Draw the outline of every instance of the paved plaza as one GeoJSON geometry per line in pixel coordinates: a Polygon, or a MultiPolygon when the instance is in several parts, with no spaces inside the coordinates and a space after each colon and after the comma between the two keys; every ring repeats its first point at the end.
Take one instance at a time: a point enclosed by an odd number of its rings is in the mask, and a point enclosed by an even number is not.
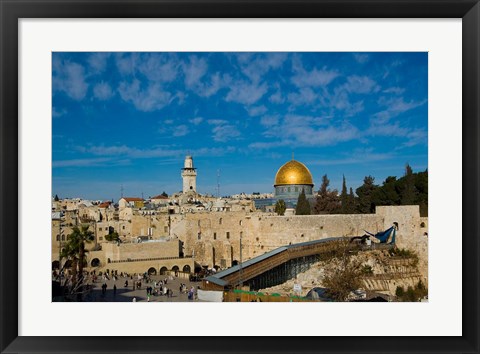
{"type": "Polygon", "coordinates": [[[145,280],[141,280],[141,289],[133,289],[133,283],[139,281],[135,275],[132,280],[129,276],[128,278],[120,277],[115,281],[111,278],[105,281],[101,275],[93,285],[93,290],[85,297],[85,301],[102,302],[132,302],[135,296],[137,302],[147,302],[147,287],[154,287],[155,282],[163,281],[167,280],[166,288],[173,290],[173,296],[169,297],[165,295],[150,295],[150,302],[198,302],[197,298],[189,301],[187,293],[180,293],[180,284],[186,284],[187,292],[192,286],[196,289],[202,282],[191,282],[187,279],[179,278],[163,275],[150,275],[151,280],[148,284],[145,280]],[[105,282],[107,286],[105,295],[102,294],[102,286],[105,282]],[[124,286],[126,279],[128,282],[128,287],[124,286]],[[116,285],[116,290],[114,293],[114,285],[116,285]]]}

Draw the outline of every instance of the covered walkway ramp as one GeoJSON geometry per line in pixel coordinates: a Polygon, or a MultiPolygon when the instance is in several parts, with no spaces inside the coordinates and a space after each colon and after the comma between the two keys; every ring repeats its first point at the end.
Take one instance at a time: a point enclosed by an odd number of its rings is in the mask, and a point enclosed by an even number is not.
{"type": "Polygon", "coordinates": [[[386,238],[379,243],[366,244],[362,242],[365,237],[336,237],[283,246],[225,270],[221,271],[214,275],[209,276],[203,280],[203,289],[208,290],[228,290],[236,288],[243,285],[248,285],[252,291],[281,284],[290,279],[295,278],[298,274],[303,272],[310,268],[313,263],[333,257],[340,251],[365,251],[383,249],[387,249],[393,247],[395,238],[395,229],[392,228],[376,235],[385,235],[388,231],[389,236],[393,235],[392,243],[386,244],[386,238]]]}

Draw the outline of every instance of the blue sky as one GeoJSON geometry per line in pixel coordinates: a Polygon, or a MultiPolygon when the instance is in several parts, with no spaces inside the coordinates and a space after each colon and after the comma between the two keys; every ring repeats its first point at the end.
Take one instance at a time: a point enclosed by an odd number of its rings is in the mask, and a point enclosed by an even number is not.
{"type": "Polygon", "coordinates": [[[295,159],[306,164],[312,173],[316,190],[320,186],[322,175],[327,174],[333,188],[340,189],[344,174],[349,187],[358,188],[365,175],[373,175],[379,185],[388,176],[402,176],[406,162],[410,164],[415,172],[428,168],[428,53],[206,53],[52,53],[52,173],[53,179],[52,194],[61,198],[75,197],[119,200],[122,185],[124,196],[149,197],[165,191],[170,194],[182,190],[180,172],[185,154],[190,153],[198,170],[197,192],[216,194],[217,171],[220,171],[220,194],[272,192],[276,170],[295,154],[295,159]]]}

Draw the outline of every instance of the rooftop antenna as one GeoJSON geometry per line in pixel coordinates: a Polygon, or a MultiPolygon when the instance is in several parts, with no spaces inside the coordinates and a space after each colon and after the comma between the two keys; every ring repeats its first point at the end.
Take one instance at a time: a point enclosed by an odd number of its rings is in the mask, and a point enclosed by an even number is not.
{"type": "Polygon", "coordinates": [[[218,169],[217,172],[217,198],[221,197],[220,196],[220,169],[218,169]]]}
{"type": "Polygon", "coordinates": [[[120,187],[121,194],[121,198],[123,198],[123,194],[124,190],[123,185],[122,183],[120,187]]]}
{"type": "Polygon", "coordinates": [[[294,160],[294,152],[292,150],[292,160],[294,160]]]}

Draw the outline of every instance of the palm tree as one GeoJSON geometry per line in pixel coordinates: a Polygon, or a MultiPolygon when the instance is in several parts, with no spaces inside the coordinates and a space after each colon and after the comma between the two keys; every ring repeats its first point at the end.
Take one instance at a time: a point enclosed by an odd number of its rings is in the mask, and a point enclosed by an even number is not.
{"type": "Polygon", "coordinates": [[[66,258],[72,260],[73,284],[75,286],[77,282],[83,280],[83,270],[87,251],[85,249],[85,243],[91,243],[94,239],[94,233],[89,230],[89,225],[81,225],[80,228],[76,226],[72,228],[72,233],[67,236],[67,242],[64,249],[61,254],[61,258],[66,258]],[[77,278],[77,265],[78,267],[78,276],[77,278]]]}

